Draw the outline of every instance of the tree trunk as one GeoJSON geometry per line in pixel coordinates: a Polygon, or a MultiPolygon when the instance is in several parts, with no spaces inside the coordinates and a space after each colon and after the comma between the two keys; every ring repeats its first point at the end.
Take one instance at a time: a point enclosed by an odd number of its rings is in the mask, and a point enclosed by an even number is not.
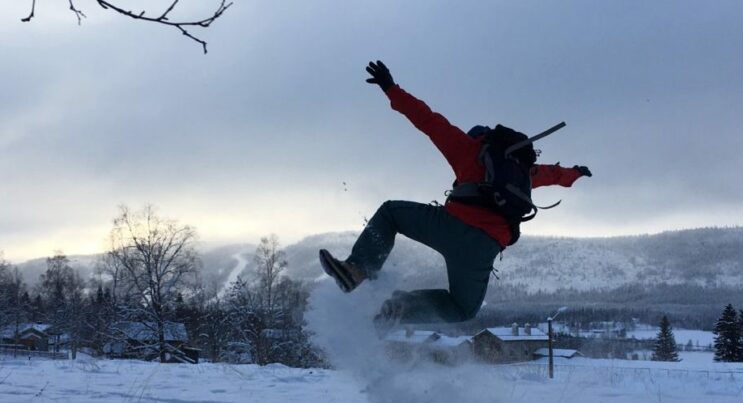
{"type": "Polygon", "coordinates": [[[161,320],[158,323],[158,332],[159,350],[160,362],[165,364],[166,360],[166,349],[164,333],[164,324],[161,320]]]}

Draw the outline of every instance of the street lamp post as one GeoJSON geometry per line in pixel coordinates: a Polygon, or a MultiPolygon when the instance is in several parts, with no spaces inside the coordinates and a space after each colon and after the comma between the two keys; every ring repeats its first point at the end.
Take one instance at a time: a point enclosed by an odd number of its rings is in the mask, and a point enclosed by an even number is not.
{"type": "Polygon", "coordinates": [[[548,366],[549,378],[552,379],[553,377],[553,351],[552,328],[552,323],[553,317],[547,317],[548,325],[548,366]]]}
{"type": "Polygon", "coordinates": [[[554,375],[553,345],[553,339],[552,322],[559,314],[567,309],[567,307],[562,307],[557,310],[555,314],[547,318],[548,326],[548,368],[549,378],[552,379],[554,375]]]}

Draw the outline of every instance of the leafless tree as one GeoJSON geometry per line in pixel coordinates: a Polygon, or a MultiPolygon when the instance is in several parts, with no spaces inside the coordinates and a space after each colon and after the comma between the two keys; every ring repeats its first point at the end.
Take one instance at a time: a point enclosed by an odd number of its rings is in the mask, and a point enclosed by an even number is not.
{"type": "Polygon", "coordinates": [[[78,351],[84,344],[89,322],[88,311],[89,305],[86,300],[86,291],[85,284],[77,271],[74,271],[69,283],[69,288],[64,305],[63,304],[61,326],[59,326],[59,330],[67,334],[68,338],[69,349],[71,354],[71,359],[76,359],[78,351]]]}
{"type": "Polygon", "coordinates": [[[127,207],[122,206],[111,233],[112,248],[108,253],[113,261],[122,268],[125,274],[124,279],[130,283],[131,294],[127,296],[131,310],[127,314],[129,320],[135,320],[152,331],[157,337],[157,350],[162,363],[166,358],[165,329],[172,305],[177,295],[190,281],[194,280],[199,266],[198,256],[194,248],[196,234],[192,226],[180,225],[175,221],[158,217],[153,206],[147,206],[138,212],[131,212],[127,207]]]}
{"type": "MultiPolygon", "coordinates": [[[[114,4],[114,2],[105,0],[93,0],[104,9],[113,11],[121,15],[137,20],[155,23],[176,28],[185,36],[199,43],[202,47],[205,54],[207,53],[207,45],[206,41],[200,39],[189,32],[190,28],[207,28],[225,12],[234,3],[221,0],[212,14],[192,20],[171,20],[171,13],[176,9],[179,4],[180,0],[170,0],[168,6],[163,10],[155,13],[144,10],[136,12],[114,4]]],[[[87,18],[83,11],[77,8],[75,4],[75,0],[67,0],[69,4],[69,8],[74,14],[79,24],[81,24],[83,18],[87,18]]],[[[31,0],[31,9],[29,15],[20,21],[28,22],[35,17],[36,0],[31,0]]]]}
{"type": "Polygon", "coordinates": [[[256,250],[254,259],[256,264],[255,281],[246,281],[239,279],[233,284],[226,301],[229,323],[233,331],[232,341],[250,346],[255,362],[262,365],[274,362],[281,362],[288,365],[302,366],[309,362],[315,363],[320,361],[310,344],[302,328],[304,311],[308,294],[303,284],[292,280],[283,274],[287,264],[285,253],[280,247],[279,240],[275,234],[262,238],[256,250]]]}
{"type": "Polygon", "coordinates": [[[69,258],[62,251],[58,251],[51,257],[47,258],[47,269],[40,277],[39,292],[47,302],[48,309],[47,314],[47,319],[53,326],[53,331],[56,336],[55,341],[55,350],[59,352],[60,344],[60,336],[64,334],[73,359],[75,359],[78,350],[82,345],[88,319],[85,310],[87,306],[85,301],[86,291],[85,283],[77,271],[70,266],[69,258]]]}
{"type": "Polygon", "coordinates": [[[63,305],[67,296],[75,284],[73,284],[75,275],[74,271],[67,256],[61,251],[56,251],[54,256],[46,258],[47,269],[40,277],[39,292],[50,306],[57,307],[63,305]]]}
{"type": "MultiPolygon", "coordinates": [[[[274,233],[269,236],[262,238],[256,250],[254,259],[257,266],[257,271],[259,283],[259,298],[263,308],[267,313],[275,312],[277,307],[277,301],[276,290],[281,274],[288,265],[284,251],[280,249],[279,239],[274,233]]],[[[267,323],[268,326],[272,326],[272,323],[267,323]]]]}
{"type": "Polygon", "coordinates": [[[127,272],[123,266],[121,261],[110,251],[116,250],[112,240],[112,244],[108,252],[101,255],[96,266],[95,270],[100,278],[100,284],[108,289],[110,293],[110,300],[106,302],[114,309],[119,305],[119,300],[124,297],[131,294],[131,289],[135,284],[130,281],[126,281],[127,272]]]}

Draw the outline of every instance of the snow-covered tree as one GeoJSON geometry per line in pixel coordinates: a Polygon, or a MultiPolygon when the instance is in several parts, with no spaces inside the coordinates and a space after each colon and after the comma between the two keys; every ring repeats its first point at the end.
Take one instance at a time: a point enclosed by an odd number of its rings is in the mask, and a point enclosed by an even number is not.
{"type": "Polygon", "coordinates": [[[28,320],[28,313],[30,310],[29,299],[26,291],[26,287],[21,274],[17,267],[13,267],[10,263],[4,260],[0,254],[0,330],[6,329],[10,328],[16,337],[15,344],[19,344],[18,338],[20,326],[28,320]]]}
{"type": "Polygon", "coordinates": [[[656,361],[679,361],[678,350],[670,323],[666,316],[664,315],[661,320],[660,325],[660,329],[657,335],[653,353],[651,360],[656,361]]]}
{"type": "MultiPolygon", "coordinates": [[[[75,271],[70,265],[70,259],[61,251],[56,251],[54,255],[46,259],[47,270],[40,275],[39,291],[47,304],[52,309],[58,309],[62,308],[71,290],[75,284],[75,271]]],[[[50,320],[54,321],[54,312],[50,320]]]]}
{"type": "Polygon", "coordinates": [[[714,360],[717,361],[731,362],[738,361],[743,353],[743,347],[741,344],[741,339],[740,326],[736,311],[731,304],[728,304],[723,311],[714,328],[715,337],[714,346],[715,353],[714,360]]]}
{"type": "Polygon", "coordinates": [[[241,278],[233,284],[226,302],[228,321],[233,329],[231,343],[237,350],[250,349],[254,361],[260,365],[277,362],[292,366],[306,366],[321,363],[319,356],[309,342],[309,337],[303,329],[303,315],[309,295],[304,285],[285,276],[283,272],[287,265],[284,251],[280,248],[278,237],[272,235],[262,239],[255,253],[256,272],[250,282],[241,278]]]}
{"type": "MultiPolygon", "coordinates": [[[[54,255],[46,259],[47,269],[40,277],[39,291],[47,303],[46,320],[52,324],[55,333],[59,335],[64,334],[68,341],[73,360],[82,344],[86,330],[86,322],[88,318],[86,312],[87,306],[85,298],[85,284],[76,270],[71,267],[69,258],[62,251],[57,251],[54,255]]],[[[56,343],[55,348],[61,347],[56,343]]]]}

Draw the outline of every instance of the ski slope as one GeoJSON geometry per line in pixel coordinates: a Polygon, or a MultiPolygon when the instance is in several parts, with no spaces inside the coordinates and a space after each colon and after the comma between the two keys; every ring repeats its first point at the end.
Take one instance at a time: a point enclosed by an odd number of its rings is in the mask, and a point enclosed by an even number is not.
{"type": "Polygon", "coordinates": [[[236,260],[236,264],[231,270],[228,277],[219,293],[220,297],[223,297],[229,291],[232,286],[234,282],[236,282],[239,276],[245,268],[249,261],[245,258],[245,254],[247,251],[247,249],[242,249],[233,255],[232,259],[236,260]]]}

